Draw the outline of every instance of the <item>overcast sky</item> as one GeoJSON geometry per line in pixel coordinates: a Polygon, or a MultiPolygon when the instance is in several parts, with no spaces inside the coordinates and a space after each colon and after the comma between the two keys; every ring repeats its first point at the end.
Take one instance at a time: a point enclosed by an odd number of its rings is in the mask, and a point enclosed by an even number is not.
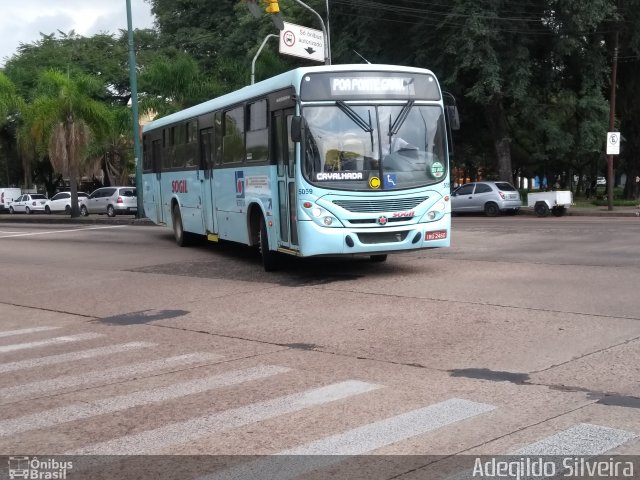
{"type": "MultiPolygon", "coordinates": [[[[31,43],[40,39],[40,32],[47,34],[55,33],[59,30],[67,33],[72,30],[81,35],[88,36],[103,32],[116,33],[120,29],[127,29],[126,0],[1,0],[0,15],[0,68],[14,54],[20,43],[31,43]]],[[[143,0],[131,0],[132,20],[133,28],[149,28],[153,26],[153,18],[150,12],[150,5],[143,0]]]]}

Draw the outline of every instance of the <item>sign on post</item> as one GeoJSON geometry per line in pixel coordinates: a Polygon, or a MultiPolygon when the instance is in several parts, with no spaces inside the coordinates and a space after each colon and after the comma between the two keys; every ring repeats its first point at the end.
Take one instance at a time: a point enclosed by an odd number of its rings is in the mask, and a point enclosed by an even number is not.
{"type": "Polygon", "coordinates": [[[620,151],[620,132],[608,132],[607,137],[607,155],[619,155],[620,151]]]}
{"type": "Polygon", "coordinates": [[[305,58],[314,61],[325,62],[325,40],[322,31],[317,30],[285,22],[284,27],[280,32],[279,53],[305,58]]]}

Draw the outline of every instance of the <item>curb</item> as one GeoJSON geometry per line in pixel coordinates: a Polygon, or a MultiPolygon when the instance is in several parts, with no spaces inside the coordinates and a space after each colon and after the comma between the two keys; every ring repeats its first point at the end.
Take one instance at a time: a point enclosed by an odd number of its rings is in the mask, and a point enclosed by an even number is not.
{"type": "Polygon", "coordinates": [[[125,216],[112,218],[100,216],[71,218],[63,215],[34,214],[29,215],[23,214],[0,214],[0,223],[36,223],[59,224],[97,225],[126,225],[149,226],[154,226],[155,224],[147,218],[138,219],[133,216],[125,216]]]}

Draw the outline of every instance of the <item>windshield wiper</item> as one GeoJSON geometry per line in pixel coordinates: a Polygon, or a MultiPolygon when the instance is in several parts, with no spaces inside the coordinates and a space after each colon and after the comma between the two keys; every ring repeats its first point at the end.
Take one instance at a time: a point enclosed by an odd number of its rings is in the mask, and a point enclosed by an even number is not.
{"type": "Polygon", "coordinates": [[[373,135],[373,129],[370,110],[368,111],[369,115],[368,123],[355,111],[348,105],[343,101],[339,100],[335,103],[341,111],[348,117],[358,126],[364,131],[370,134],[371,140],[371,148],[373,149],[374,144],[373,135]]]}
{"type": "Polygon", "coordinates": [[[389,119],[389,130],[388,134],[389,138],[389,144],[391,144],[391,140],[393,136],[397,134],[408,116],[411,109],[414,103],[414,100],[409,100],[402,108],[400,112],[393,123],[391,125],[391,116],[389,119]]]}

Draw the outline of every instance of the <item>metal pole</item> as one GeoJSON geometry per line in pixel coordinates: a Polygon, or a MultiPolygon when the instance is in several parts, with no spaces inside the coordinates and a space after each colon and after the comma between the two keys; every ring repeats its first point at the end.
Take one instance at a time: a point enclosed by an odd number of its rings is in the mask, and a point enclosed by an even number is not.
{"type": "Polygon", "coordinates": [[[133,125],[134,157],[136,173],[137,211],[136,218],[144,218],[143,196],[142,173],[142,158],[140,140],[137,83],[136,61],[133,37],[132,20],[130,0],[126,0],[128,31],[129,65],[129,70],[131,90],[133,125]]]}
{"type": "Polygon", "coordinates": [[[329,62],[330,65],[332,61],[331,54],[331,49],[330,28],[330,21],[329,4],[329,0],[326,0],[326,10],[327,18],[326,22],[327,36],[327,55],[329,62]]]}
{"type": "Polygon", "coordinates": [[[278,35],[272,34],[268,34],[264,39],[255,56],[253,57],[251,71],[251,84],[255,84],[255,63],[264,46],[271,37],[279,37],[278,35]]]}
{"type": "Polygon", "coordinates": [[[327,29],[325,28],[325,24],[321,16],[313,9],[300,0],[294,0],[299,4],[313,13],[317,17],[320,22],[322,29],[324,37],[325,42],[324,43],[324,47],[325,65],[331,65],[331,62],[328,45],[328,38],[327,29]]]}
{"type": "MultiPolygon", "coordinates": [[[[609,130],[610,132],[614,131],[615,125],[615,112],[616,92],[617,72],[618,48],[619,34],[617,30],[615,34],[613,60],[611,81],[610,104],[610,119],[609,130]]],[[[614,179],[613,168],[613,155],[608,155],[607,174],[607,197],[608,209],[609,211],[613,210],[613,183],[614,179]]]]}

